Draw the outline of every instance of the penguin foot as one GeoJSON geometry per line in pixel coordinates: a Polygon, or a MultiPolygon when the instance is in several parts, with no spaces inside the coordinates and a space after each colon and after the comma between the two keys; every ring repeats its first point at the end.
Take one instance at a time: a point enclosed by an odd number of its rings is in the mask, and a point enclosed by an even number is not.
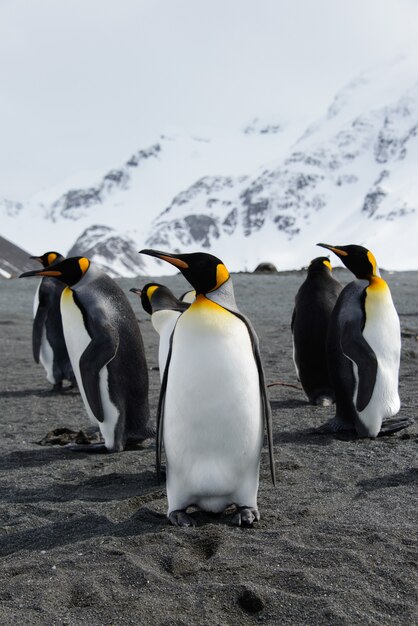
{"type": "Polygon", "coordinates": [[[143,428],[139,431],[135,433],[130,435],[127,440],[130,444],[139,444],[143,443],[147,439],[155,438],[156,434],[156,428],[154,424],[150,423],[143,428]]]}
{"type": "Polygon", "coordinates": [[[331,419],[326,422],[320,426],[314,429],[313,430],[312,432],[316,434],[333,434],[337,432],[339,430],[335,422],[335,419],[331,419]]]}
{"type": "Polygon", "coordinates": [[[196,527],[196,521],[189,515],[183,510],[177,510],[171,512],[168,517],[171,524],[175,526],[186,527],[196,527]]]}
{"type": "Polygon", "coordinates": [[[71,383],[67,386],[64,387],[62,381],[59,382],[54,384],[51,390],[49,391],[52,393],[62,394],[66,393],[66,392],[77,388],[77,386],[75,383],[71,383]]]}
{"type": "Polygon", "coordinates": [[[70,381],[70,384],[65,387],[62,387],[61,391],[64,392],[70,391],[74,389],[78,389],[77,383],[74,381],[70,381]]]}
{"type": "Polygon", "coordinates": [[[246,526],[252,526],[254,522],[260,520],[260,515],[258,510],[251,507],[247,507],[239,507],[238,510],[232,519],[232,524],[239,526],[243,525],[246,526]]]}
{"type": "Polygon", "coordinates": [[[398,419],[388,419],[383,421],[381,429],[378,434],[378,438],[379,437],[393,434],[415,423],[413,418],[400,418],[398,419]]]}
{"type": "Polygon", "coordinates": [[[348,434],[346,435],[356,434],[354,429],[347,428],[336,416],[323,424],[317,428],[313,430],[313,433],[318,434],[348,434]]]}

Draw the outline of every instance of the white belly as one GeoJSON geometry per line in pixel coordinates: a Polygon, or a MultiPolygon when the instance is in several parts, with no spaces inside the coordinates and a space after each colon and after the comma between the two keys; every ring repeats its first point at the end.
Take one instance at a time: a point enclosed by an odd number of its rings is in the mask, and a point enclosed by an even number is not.
{"type": "Polygon", "coordinates": [[[79,364],[81,356],[91,341],[91,339],[85,328],[82,315],[80,309],[75,305],[71,290],[67,287],[63,292],[61,299],[61,314],[62,318],[64,335],[70,360],[89,419],[99,428],[104,439],[106,447],[109,449],[113,448],[115,427],[119,416],[119,412],[115,406],[110,400],[108,386],[108,371],[106,366],[102,368],[99,374],[100,393],[101,397],[104,415],[104,422],[99,422],[91,409],[84,390],[79,364]]]}
{"type": "Polygon", "coordinates": [[[166,363],[170,345],[170,338],[177,321],[181,313],[177,311],[162,310],[152,314],[151,319],[153,326],[160,336],[159,345],[159,364],[160,380],[162,380],[164,373],[166,363]]]}
{"type": "MultiPolygon", "coordinates": [[[[53,365],[54,353],[52,348],[47,338],[46,331],[46,327],[43,325],[39,356],[39,360],[46,372],[47,379],[51,384],[55,384],[57,382],[53,374],[53,365]]],[[[33,306],[33,314],[35,319],[39,304],[39,292],[42,281],[42,279],[39,283],[35,294],[33,306]]]]}
{"type": "Polygon", "coordinates": [[[39,355],[39,361],[43,366],[46,372],[47,379],[51,384],[55,384],[57,382],[54,376],[53,371],[54,352],[47,338],[46,332],[46,328],[47,327],[43,326],[42,331],[42,336],[39,355]]]}
{"type": "Polygon", "coordinates": [[[182,315],[176,326],[166,392],[163,438],[167,461],[167,493],[170,512],[194,504],[206,510],[219,512],[232,503],[256,508],[260,458],[263,436],[263,423],[258,373],[248,332],[243,322],[223,309],[194,311],[192,307],[182,315]]]}
{"type": "Polygon", "coordinates": [[[366,297],[366,322],[363,332],[364,337],[376,355],[378,364],[376,382],[370,402],[364,410],[359,413],[359,417],[366,427],[372,437],[376,437],[380,430],[383,420],[398,413],[400,406],[400,400],[398,390],[398,381],[400,362],[401,343],[399,319],[388,288],[366,297]]]}

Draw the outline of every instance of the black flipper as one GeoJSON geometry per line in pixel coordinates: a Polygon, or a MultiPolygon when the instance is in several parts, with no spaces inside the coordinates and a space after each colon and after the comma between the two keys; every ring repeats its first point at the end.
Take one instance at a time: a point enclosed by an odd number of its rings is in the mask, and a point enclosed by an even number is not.
{"type": "Polygon", "coordinates": [[[356,323],[349,323],[347,322],[343,329],[341,339],[341,346],[345,355],[357,365],[359,383],[356,404],[357,411],[361,412],[369,403],[372,396],[376,380],[378,365],[377,359],[374,352],[363,336],[361,330],[361,326],[356,323]]]}
{"type": "Polygon", "coordinates": [[[80,372],[88,403],[94,415],[99,422],[104,422],[104,417],[99,385],[100,381],[99,374],[102,368],[110,362],[115,356],[118,348],[119,340],[117,331],[109,325],[101,325],[94,330],[98,333],[93,337],[80,358],[80,372]]]}
{"type": "Polygon", "coordinates": [[[164,409],[169,367],[171,359],[174,333],[177,322],[176,322],[171,335],[169,349],[161,385],[160,393],[157,411],[156,426],[156,468],[158,484],[162,483],[161,482],[162,467],[161,464],[162,455],[163,435],[164,409]]]}
{"type": "Polygon", "coordinates": [[[235,315],[246,325],[251,341],[254,356],[258,371],[260,389],[265,425],[267,433],[268,447],[271,475],[272,481],[274,486],[276,485],[276,481],[273,446],[273,438],[272,415],[270,403],[268,398],[263,367],[260,354],[259,343],[257,335],[249,320],[242,314],[235,310],[226,309],[235,315]]]}

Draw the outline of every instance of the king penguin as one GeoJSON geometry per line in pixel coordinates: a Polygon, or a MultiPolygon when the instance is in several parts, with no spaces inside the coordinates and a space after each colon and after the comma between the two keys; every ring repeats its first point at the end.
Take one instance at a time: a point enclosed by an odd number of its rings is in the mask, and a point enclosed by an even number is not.
{"type": "Polygon", "coordinates": [[[134,313],[124,293],[114,281],[85,257],[71,257],[43,270],[27,272],[20,276],[51,276],[67,285],[61,295],[61,312],[65,339],[72,365],[88,416],[93,423],[98,426],[105,444],[72,446],[72,448],[89,452],[100,451],[120,452],[128,442],[140,442],[154,434],[150,420],[148,397],[148,374],[141,333],[134,313]]]}
{"type": "Polygon", "coordinates": [[[357,278],[343,289],[334,308],[330,321],[327,348],[328,363],[336,400],[336,416],[321,428],[322,432],[353,431],[360,437],[374,438],[381,434],[391,433],[410,425],[410,419],[387,420],[397,414],[400,408],[398,388],[401,342],[399,319],[387,283],[380,276],[375,257],[370,250],[358,245],[337,246],[318,244],[336,254],[357,278]]]}
{"type": "Polygon", "coordinates": [[[342,285],[332,275],[332,267],[328,257],[316,257],[309,265],[306,279],[299,289],[296,295],[291,325],[293,344],[293,358],[297,375],[310,404],[328,406],[334,402],[334,394],[328,370],[326,355],[326,343],[329,320],[338,297],[342,289],[342,285]]]}
{"type": "Polygon", "coordinates": [[[179,317],[189,306],[186,302],[182,302],[176,298],[169,288],[158,283],[147,283],[142,289],[132,288],[129,290],[139,296],[144,310],[151,315],[151,321],[160,338],[159,343],[159,365],[160,379],[162,380],[169,350],[171,335],[179,317]]]}
{"type": "Polygon", "coordinates": [[[162,443],[166,454],[168,517],[172,525],[187,526],[195,525],[195,521],[187,512],[187,508],[194,505],[208,512],[220,513],[233,503],[237,509],[231,521],[237,525],[251,525],[260,518],[257,503],[260,458],[263,441],[264,423],[267,430],[272,479],[275,483],[271,411],[267,396],[257,337],[250,323],[237,309],[231,279],[227,269],[220,259],[205,253],[175,254],[143,249],[142,253],[167,261],[179,269],[196,290],[196,298],[189,308],[180,315],[174,329],[160,396],[157,420],[157,473],[160,469],[162,443]]]}
{"type": "MultiPolygon", "coordinates": [[[[65,285],[49,277],[44,276],[40,282],[34,300],[34,319],[32,337],[33,356],[36,363],[41,363],[45,370],[47,379],[53,386],[53,391],[63,391],[63,381],[68,380],[71,388],[75,386],[75,378],[65,342],[60,309],[60,298],[65,285]]],[[[62,255],[54,251],[49,251],[40,256],[29,257],[38,261],[46,268],[65,259],[62,255]]]]}

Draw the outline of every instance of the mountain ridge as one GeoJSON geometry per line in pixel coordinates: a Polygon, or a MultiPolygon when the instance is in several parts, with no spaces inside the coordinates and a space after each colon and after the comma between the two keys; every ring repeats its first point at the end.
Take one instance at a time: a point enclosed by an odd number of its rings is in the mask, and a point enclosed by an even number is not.
{"type": "Polygon", "coordinates": [[[418,82],[415,77],[413,60],[406,57],[358,76],[337,93],[321,119],[304,127],[287,125],[279,120],[266,122],[256,118],[236,132],[217,136],[163,135],[153,144],[134,153],[121,167],[110,170],[95,184],[82,188],[68,189],[52,201],[50,192],[27,204],[0,201],[7,236],[14,241],[25,241],[35,221],[43,226],[42,245],[50,249],[59,248],[71,253],[88,254],[113,275],[159,274],[167,269],[152,259],[141,259],[137,252],[142,246],[187,252],[197,249],[209,251],[225,260],[233,271],[254,269],[259,262],[271,261],[280,269],[294,269],[305,265],[317,252],[314,245],[318,239],[340,244],[354,242],[372,248],[380,265],[393,269],[418,269],[418,258],[414,238],[418,221],[418,184],[413,176],[418,155],[418,82]]]}

